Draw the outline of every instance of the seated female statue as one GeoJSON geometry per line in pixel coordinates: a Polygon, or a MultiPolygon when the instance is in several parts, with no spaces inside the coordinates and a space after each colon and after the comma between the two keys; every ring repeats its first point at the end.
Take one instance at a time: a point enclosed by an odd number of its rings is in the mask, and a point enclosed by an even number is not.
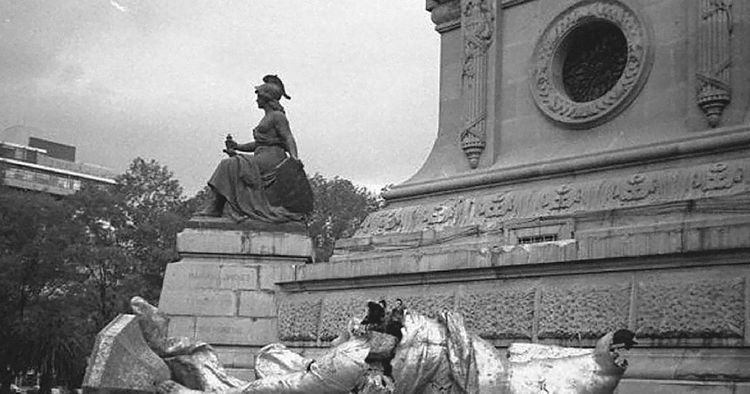
{"type": "Polygon", "coordinates": [[[200,216],[221,217],[227,204],[229,216],[238,221],[250,219],[264,222],[279,223],[302,220],[312,209],[312,193],[298,157],[297,145],[291,132],[285,112],[279,101],[283,97],[291,99],[286,93],[282,82],[276,75],[268,75],[263,78],[264,83],[255,88],[257,106],[266,113],[253,130],[254,141],[243,144],[236,143],[231,137],[227,138],[225,151],[230,157],[221,161],[208,182],[211,190],[211,199],[205,208],[196,215],[200,216]],[[237,152],[252,152],[252,155],[242,154],[237,152]]]}

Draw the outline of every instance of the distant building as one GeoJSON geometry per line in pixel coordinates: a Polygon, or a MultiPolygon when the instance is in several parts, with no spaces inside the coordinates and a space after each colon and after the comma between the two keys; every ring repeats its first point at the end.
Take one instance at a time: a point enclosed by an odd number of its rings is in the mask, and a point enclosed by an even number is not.
{"type": "Polygon", "coordinates": [[[81,188],[83,184],[88,183],[99,185],[114,185],[115,172],[107,168],[75,161],[76,151],[75,147],[32,136],[31,134],[41,130],[20,126],[15,126],[4,130],[0,134],[0,184],[19,189],[44,192],[60,196],[73,194],[81,188]]]}

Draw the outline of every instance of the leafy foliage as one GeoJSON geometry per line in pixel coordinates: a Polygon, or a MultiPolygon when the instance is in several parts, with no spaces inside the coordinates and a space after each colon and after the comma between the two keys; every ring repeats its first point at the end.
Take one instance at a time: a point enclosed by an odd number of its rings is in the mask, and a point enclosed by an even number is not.
{"type": "Polygon", "coordinates": [[[0,299],[5,300],[0,305],[0,342],[5,345],[0,354],[0,367],[3,371],[3,387],[8,387],[9,372],[22,371],[33,368],[40,372],[44,378],[56,371],[62,371],[75,365],[69,361],[73,357],[80,361],[80,351],[86,347],[87,340],[86,331],[75,327],[76,322],[68,322],[68,316],[75,316],[79,314],[78,304],[80,292],[78,285],[80,277],[72,245],[78,245],[86,236],[85,231],[71,220],[74,211],[70,206],[49,196],[33,193],[21,192],[3,188],[0,191],[0,299]]]}
{"type": "Polygon", "coordinates": [[[127,302],[134,295],[142,295],[152,302],[157,302],[166,264],[177,260],[176,235],[183,227],[190,211],[186,206],[181,187],[170,171],[156,162],[136,158],[125,173],[117,178],[117,187],[107,189],[86,185],[76,194],[64,199],[57,199],[47,195],[13,190],[5,188],[0,189],[0,298],[7,301],[0,304],[0,343],[7,344],[0,352],[0,393],[6,392],[13,374],[33,369],[40,373],[41,393],[48,392],[53,383],[68,383],[72,387],[79,386],[95,334],[119,313],[127,312],[127,302]]]}
{"type": "Polygon", "coordinates": [[[146,161],[141,158],[136,158],[125,173],[117,178],[116,192],[122,200],[123,208],[127,221],[118,231],[119,243],[137,262],[136,272],[143,281],[139,294],[150,302],[157,303],[164,272],[168,263],[177,261],[179,257],[176,250],[176,234],[183,229],[192,210],[187,207],[182,188],[171,171],[154,160],[146,161]]]}
{"type": "MultiPolygon", "coordinates": [[[[34,370],[40,373],[40,393],[47,394],[53,384],[63,384],[79,388],[95,334],[118,314],[127,312],[128,299],[138,294],[157,304],[166,265],[177,260],[176,236],[184,227],[191,213],[204,204],[211,191],[206,187],[191,199],[185,199],[180,185],[169,169],[155,161],[136,158],[125,173],[118,177],[116,187],[104,188],[86,185],[74,195],[61,199],[39,193],[18,191],[0,186],[0,301],[0,394],[7,394],[13,374],[34,370]]],[[[315,209],[308,221],[309,232],[315,241],[318,260],[326,261],[332,254],[335,241],[352,233],[367,214],[376,208],[378,202],[374,194],[341,178],[327,179],[317,174],[310,179],[315,198],[315,209]]]]}
{"type": "Polygon", "coordinates": [[[358,226],[367,215],[378,207],[378,202],[376,196],[365,188],[356,186],[351,181],[337,177],[328,180],[318,173],[309,178],[313,192],[315,203],[314,211],[308,220],[308,231],[315,244],[317,261],[328,261],[333,252],[335,241],[341,238],[351,236],[358,226]]]}

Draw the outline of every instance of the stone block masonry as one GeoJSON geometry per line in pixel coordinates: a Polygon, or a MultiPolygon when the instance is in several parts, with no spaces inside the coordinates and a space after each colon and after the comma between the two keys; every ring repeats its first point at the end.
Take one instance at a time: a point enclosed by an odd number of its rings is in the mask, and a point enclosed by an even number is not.
{"type": "Polygon", "coordinates": [[[228,228],[189,228],[178,235],[178,249],[182,258],[179,262],[168,265],[161,294],[159,309],[170,316],[169,336],[185,336],[210,343],[216,350],[222,362],[236,377],[247,380],[254,379],[253,360],[258,350],[266,344],[278,341],[278,323],[276,283],[294,279],[295,266],[304,265],[312,259],[313,251],[312,242],[307,236],[297,233],[246,231],[237,230],[237,225],[228,228]]]}

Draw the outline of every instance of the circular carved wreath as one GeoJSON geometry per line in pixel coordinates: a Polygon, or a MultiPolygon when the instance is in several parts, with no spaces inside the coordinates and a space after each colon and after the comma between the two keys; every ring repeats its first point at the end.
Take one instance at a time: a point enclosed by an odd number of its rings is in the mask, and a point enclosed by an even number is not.
{"type": "Polygon", "coordinates": [[[564,126],[581,129],[596,126],[614,117],[630,104],[645,83],[652,64],[649,32],[642,20],[630,7],[617,0],[588,0],[576,4],[557,16],[545,30],[536,46],[532,59],[530,86],[536,105],[545,115],[564,126]]]}

